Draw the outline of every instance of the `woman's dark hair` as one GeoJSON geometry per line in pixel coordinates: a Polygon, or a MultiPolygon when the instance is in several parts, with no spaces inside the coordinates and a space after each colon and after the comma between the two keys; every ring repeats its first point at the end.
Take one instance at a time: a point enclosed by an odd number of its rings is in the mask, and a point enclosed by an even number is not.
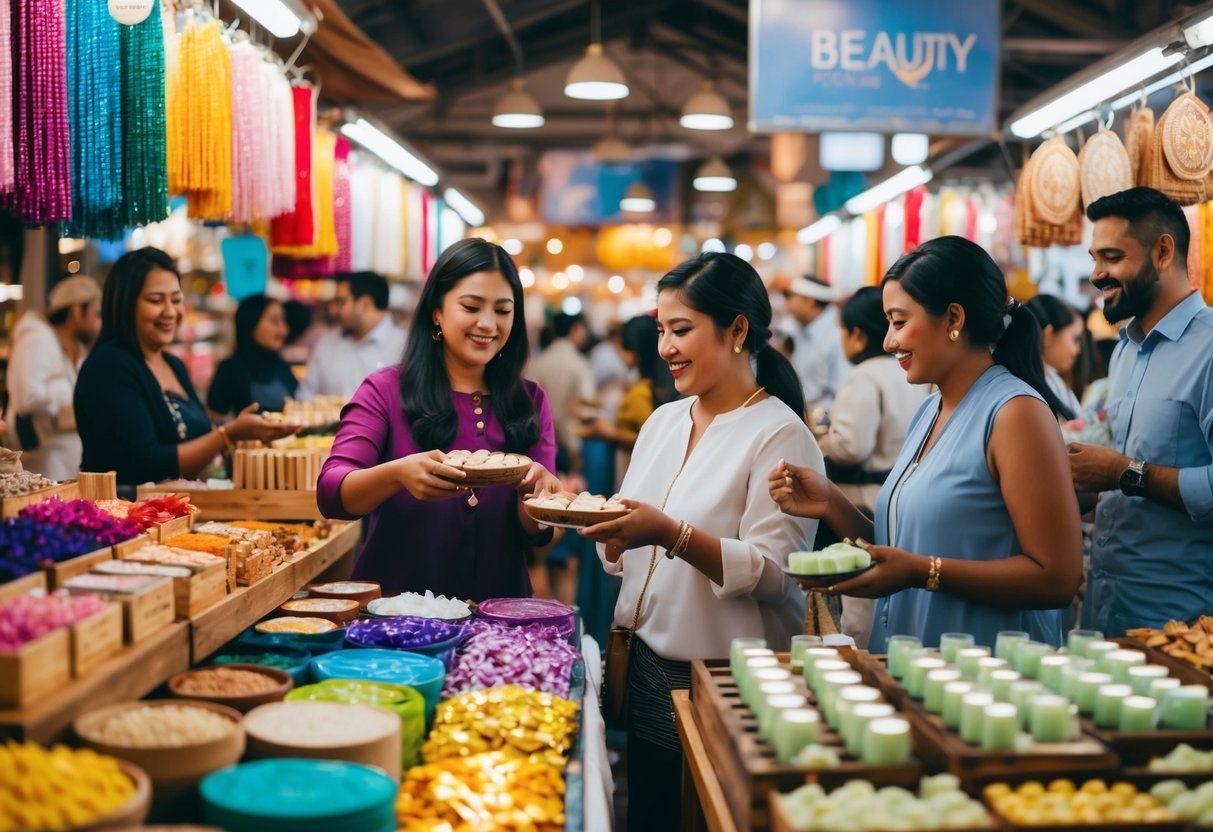
{"type": "Polygon", "coordinates": [[[853,364],[858,365],[869,359],[886,354],[883,346],[883,342],[888,329],[888,321],[883,308],[882,292],[879,287],[867,286],[859,289],[841,306],[840,313],[842,327],[847,331],[858,328],[863,332],[867,339],[867,345],[861,353],[850,360],[853,364]]]}
{"type": "Polygon", "coordinates": [[[740,315],[747,319],[749,327],[743,347],[756,357],[757,381],[771,395],[781,400],[799,416],[804,418],[805,404],[800,380],[789,361],[770,345],[772,312],[769,297],[760,277],[751,265],[735,255],[717,252],[706,252],[677,266],[658,282],[658,291],[676,290],[687,305],[711,318],[718,330],[725,331],[740,315]]]}
{"type": "Polygon", "coordinates": [[[658,332],[656,320],[651,315],[640,315],[631,319],[624,324],[621,331],[621,346],[636,356],[638,374],[641,378],[649,380],[652,386],[654,407],[658,407],[679,397],[667,364],[660,356],[658,348],[658,332]]]}
{"type": "Polygon", "coordinates": [[[976,244],[960,236],[945,236],[925,242],[898,259],[882,279],[882,286],[890,281],[898,281],[903,289],[933,317],[942,317],[953,302],[965,310],[964,334],[974,346],[993,347],[992,358],[1037,391],[1055,414],[1068,412],[1048,387],[1044,372],[1040,341],[1040,328],[1031,312],[1009,298],[1004,275],[986,251],[976,244]]]}
{"type": "Polygon", "coordinates": [[[1081,319],[1077,311],[1064,301],[1054,296],[1040,293],[1028,301],[1025,305],[1033,314],[1036,318],[1042,331],[1047,326],[1053,327],[1054,331],[1059,333],[1081,319]]]}
{"type": "Polygon", "coordinates": [[[135,310],[148,274],[154,269],[168,270],[180,280],[180,273],[174,260],[167,253],[152,247],[146,247],[125,254],[114,263],[109,272],[103,289],[102,300],[102,328],[98,343],[112,342],[138,355],[142,352],[135,325],[135,310]]]}
{"type": "Polygon", "coordinates": [[[441,254],[431,270],[418,301],[401,368],[401,404],[417,444],[423,448],[448,449],[455,440],[459,423],[451,398],[451,386],[445,363],[443,342],[433,338],[433,312],[441,307],[446,294],[467,276],[479,272],[499,273],[512,288],[514,307],[513,325],[503,347],[485,368],[485,381],[490,403],[504,429],[507,449],[521,453],[539,441],[539,425],[533,402],[523,386],[521,374],[529,354],[523,303],[523,289],[515,265],[503,248],[479,238],[470,238],[454,243],[441,254]]]}
{"type": "Polygon", "coordinates": [[[293,344],[311,325],[313,321],[313,309],[297,300],[289,299],[282,303],[288,328],[287,344],[293,344]]]}
{"type": "Polygon", "coordinates": [[[262,294],[255,294],[247,297],[241,301],[235,314],[235,333],[236,343],[235,348],[237,352],[244,352],[266,349],[255,341],[254,332],[268,308],[273,304],[281,304],[278,300],[262,294]]]}

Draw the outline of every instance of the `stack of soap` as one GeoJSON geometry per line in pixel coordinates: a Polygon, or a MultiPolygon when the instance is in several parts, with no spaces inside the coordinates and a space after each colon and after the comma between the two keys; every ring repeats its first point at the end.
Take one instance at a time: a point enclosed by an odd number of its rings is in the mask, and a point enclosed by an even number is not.
{"type": "Polygon", "coordinates": [[[864,569],[871,565],[871,555],[865,550],[846,542],[839,542],[815,552],[794,552],[789,555],[789,572],[799,575],[823,575],[847,572],[864,569]]]}

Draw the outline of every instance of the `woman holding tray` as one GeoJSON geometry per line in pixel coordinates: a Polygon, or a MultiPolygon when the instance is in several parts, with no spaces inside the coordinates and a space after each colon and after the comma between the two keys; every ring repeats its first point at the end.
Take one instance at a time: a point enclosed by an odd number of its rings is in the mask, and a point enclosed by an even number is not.
{"type": "Polygon", "coordinates": [[[788,553],[811,545],[818,523],[782,514],[767,496],[766,472],[782,458],[805,459],[818,473],[824,469],[821,453],[803,420],[804,403],[797,375],[787,359],[770,346],[772,313],[766,289],[754,268],[733,254],[707,253],[681,264],[658,282],[659,351],[669,366],[682,399],[660,406],[641,427],[621,490],[630,512],[626,517],[584,528],[582,534],[596,541],[606,571],[623,576],[614,624],[633,629],[627,687],[629,829],[678,829],[681,747],[675,728],[670,690],[690,686],[690,660],[726,656],[735,636],[763,636],[773,649],[787,649],[791,636],[803,630],[805,595],[783,571],[788,553]]]}
{"type": "Polygon", "coordinates": [[[786,513],[824,520],[839,536],[876,541],[869,549],[874,567],[828,589],[835,594],[877,599],[869,649],[883,653],[889,635],[908,634],[935,646],[943,632],[972,632],[979,644],[992,646],[999,630],[1025,630],[1033,639],[1058,645],[1062,636],[1062,609],[1072,601],[1081,577],[1081,543],[1078,508],[1056,416],[1060,406],[1046,382],[1041,360],[1039,327],[1030,311],[1008,298],[1003,274],[984,250],[963,238],[952,236],[926,242],[894,263],[881,284],[889,327],[883,346],[898,359],[910,384],[934,384],[940,389],[927,398],[911,421],[901,452],[879,494],[874,522],[857,509],[838,488],[813,469],[781,462],[769,474],[770,495],[786,513]]]}
{"type": "Polygon", "coordinates": [[[514,262],[501,247],[480,239],[467,239],[450,246],[439,256],[422,291],[402,364],[371,373],[342,411],[340,428],[317,485],[319,507],[326,517],[349,519],[371,515],[366,542],[354,570],[354,577],[382,582],[385,595],[413,590],[475,600],[531,595],[525,556],[526,547],[544,543],[552,536],[522,511],[519,496],[541,488],[559,490],[559,481],[549,473],[555,466],[555,441],[550,408],[543,390],[520,375],[528,355],[522,288],[514,262]],[[453,449],[503,451],[527,455],[534,463],[516,488],[499,486],[471,489],[459,485],[463,470],[444,463],[445,452],[453,449]]]}

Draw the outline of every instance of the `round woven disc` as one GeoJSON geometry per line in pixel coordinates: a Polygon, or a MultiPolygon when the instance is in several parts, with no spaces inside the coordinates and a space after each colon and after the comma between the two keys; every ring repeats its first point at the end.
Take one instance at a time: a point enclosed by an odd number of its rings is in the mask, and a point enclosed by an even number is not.
{"type": "Polygon", "coordinates": [[[1081,186],[1083,204],[1088,205],[1102,197],[1132,188],[1134,183],[1130,158],[1119,137],[1110,130],[1101,130],[1086,141],[1079,155],[1081,186]]]}
{"type": "Polygon", "coordinates": [[[1162,139],[1162,146],[1168,165],[1177,177],[1189,180],[1203,179],[1213,168],[1213,128],[1207,107],[1193,95],[1185,94],[1173,102],[1167,110],[1162,139]]]}
{"type": "Polygon", "coordinates": [[[1033,155],[1034,161],[1030,191],[1034,212],[1040,219],[1055,225],[1064,225],[1078,209],[1080,192],[1079,164],[1074,152],[1058,137],[1044,143],[1033,155]]]}

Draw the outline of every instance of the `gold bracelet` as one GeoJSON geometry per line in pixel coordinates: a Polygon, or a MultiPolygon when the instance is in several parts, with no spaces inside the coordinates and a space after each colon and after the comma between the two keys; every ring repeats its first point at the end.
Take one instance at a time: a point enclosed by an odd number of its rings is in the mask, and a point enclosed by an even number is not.
{"type": "Polygon", "coordinates": [[[674,545],[666,551],[666,558],[673,559],[681,555],[685,552],[690,540],[692,528],[686,521],[681,521],[678,536],[674,545]]]}
{"type": "Polygon", "coordinates": [[[217,429],[224,443],[227,453],[230,454],[234,452],[234,446],[227,433],[224,425],[218,425],[217,429]]]}
{"type": "Polygon", "coordinates": [[[934,592],[938,590],[940,585],[942,558],[938,557],[932,557],[928,576],[925,588],[928,592],[934,592]]]}

